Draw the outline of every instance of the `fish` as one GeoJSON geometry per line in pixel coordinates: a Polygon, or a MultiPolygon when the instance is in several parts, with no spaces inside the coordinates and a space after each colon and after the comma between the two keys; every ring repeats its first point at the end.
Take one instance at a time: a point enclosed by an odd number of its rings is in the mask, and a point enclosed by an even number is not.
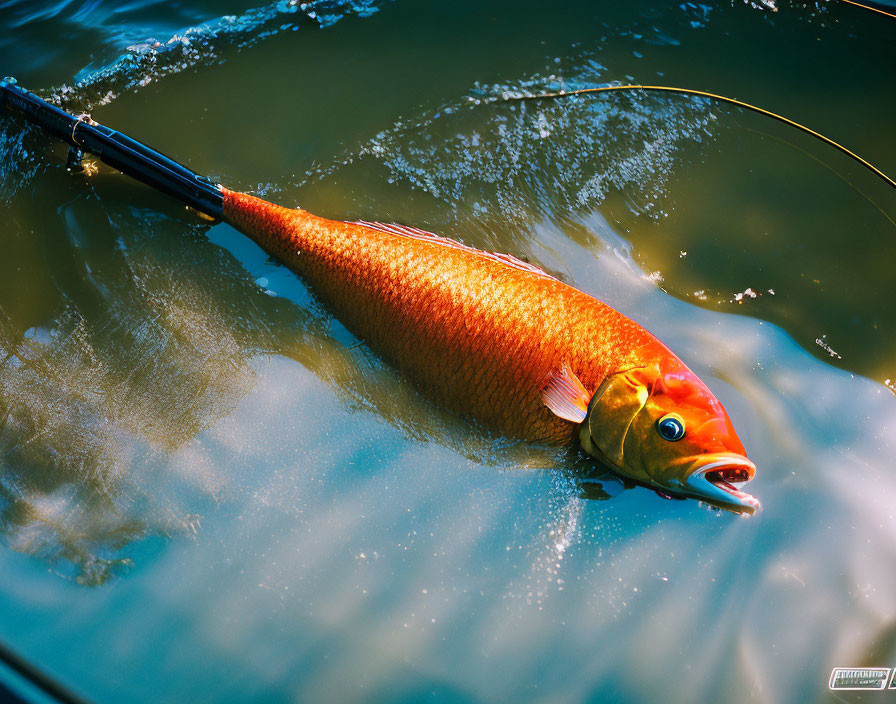
{"type": "Polygon", "coordinates": [[[610,306],[512,255],[481,251],[457,241],[405,225],[328,220],[297,208],[286,208],[215,183],[143,144],[86,116],[73,116],[6,79],[0,80],[0,104],[70,145],[74,164],[85,150],[111,166],[181,201],[205,217],[227,221],[297,273],[347,328],[401,371],[434,401],[505,435],[552,445],[574,444],[608,468],[665,496],[690,497],[744,515],[752,515],[761,507],[757,499],[739,488],[754,477],[756,467],[749,459],[725,409],[706,385],[654,335],[610,306]]]}
{"type": "Polygon", "coordinates": [[[712,506],[749,516],[761,508],[758,499],[739,488],[756,473],[725,409],[706,385],[665,345],[642,326],[596,298],[511,255],[483,251],[445,237],[406,225],[330,220],[297,208],[288,208],[221,186],[224,219],[301,277],[331,312],[353,333],[394,366],[434,402],[509,437],[558,446],[576,444],[600,464],[664,496],[697,498],[712,506]]]}

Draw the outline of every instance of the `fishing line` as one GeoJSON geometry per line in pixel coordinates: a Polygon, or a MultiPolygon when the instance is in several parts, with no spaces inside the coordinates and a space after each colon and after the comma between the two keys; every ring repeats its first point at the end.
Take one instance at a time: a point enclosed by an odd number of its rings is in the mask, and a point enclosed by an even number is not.
{"type": "Polygon", "coordinates": [[[863,9],[869,11],[877,13],[891,18],[896,20],[896,14],[891,13],[878,8],[862,4],[853,0],[840,0],[840,1],[863,9]]]}
{"type": "Polygon", "coordinates": [[[579,95],[617,91],[630,91],[635,90],[661,92],[702,97],[734,105],[766,116],[798,129],[835,148],[867,168],[896,190],[896,182],[879,169],[866,160],[839,143],[793,120],[763,108],[732,98],[704,91],[686,88],[665,86],[633,84],[625,85],[609,85],[536,94],[512,95],[505,97],[493,97],[490,101],[517,102],[562,98],[579,95]]]}
{"type": "Polygon", "coordinates": [[[768,139],[774,140],[795,150],[812,160],[836,176],[857,193],[865,199],[888,221],[896,228],[896,223],[883,209],[878,203],[837,170],[818,157],[790,141],[761,130],[749,128],[744,128],[748,131],[768,139]]]}

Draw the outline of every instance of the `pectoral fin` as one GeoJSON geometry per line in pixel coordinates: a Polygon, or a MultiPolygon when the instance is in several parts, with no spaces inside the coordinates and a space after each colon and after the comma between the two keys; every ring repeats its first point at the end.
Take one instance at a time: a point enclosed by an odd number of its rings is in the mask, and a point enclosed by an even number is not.
{"type": "Polygon", "coordinates": [[[572,371],[565,363],[561,369],[554,371],[549,377],[542,388],[542,399],[545,405],[556,415],[564,419],[577,423],[583,422],[586,418],[590,395],[572,371]]]}

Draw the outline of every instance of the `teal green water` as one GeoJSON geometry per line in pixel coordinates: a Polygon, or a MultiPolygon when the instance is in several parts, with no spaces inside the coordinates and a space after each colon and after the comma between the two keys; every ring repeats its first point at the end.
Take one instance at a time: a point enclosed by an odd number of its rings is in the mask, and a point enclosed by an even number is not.
{"type": "Polygon", "coordinates": [[[896,400],[895,191],[846,156],[783,124],[704,99],[637,93],[518,104],[503,96],[620,81],[677,85],[733,96],[786,115],[846,145],[891,175],[896,174],[896,21],[840,3],[540,3],[328,2],[247,7],[237,2],[99,2],[36,7],[25,1],[0,5],[0,73],[137,138],[230,186],[333,217],[401,222],[528,259],[616,307],[661,337],[721,398],[759,471],[748,488],[763,501],[763,513],[747,520],[688,501],[669,501],[595,471],[582,455],[492,437],[428,403],[320,307],[304,284],[228,226],[203,222],[174,202],[102,167],[90,177],[65,172],[65,150],[12,118],[0,117],[0,412],[0,638],[96,702],[718,702],[856,701],[862,697],[826,689],[833,666],[896,666],[896,400]]]}

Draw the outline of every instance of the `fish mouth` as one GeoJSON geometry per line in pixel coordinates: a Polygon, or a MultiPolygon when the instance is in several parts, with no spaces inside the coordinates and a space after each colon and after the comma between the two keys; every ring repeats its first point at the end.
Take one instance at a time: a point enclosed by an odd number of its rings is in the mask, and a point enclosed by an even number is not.
{"type": "Polygon", "coordinates": [[[760,509],[760,501],[753,496],[740,490],[736,484],[742,484],[753,478],[756,469],[754,464],[742,456],[725,454],[703,457],[684,482],[686,494],[719,508],[746,515],[752,515],[760,509]]]}

